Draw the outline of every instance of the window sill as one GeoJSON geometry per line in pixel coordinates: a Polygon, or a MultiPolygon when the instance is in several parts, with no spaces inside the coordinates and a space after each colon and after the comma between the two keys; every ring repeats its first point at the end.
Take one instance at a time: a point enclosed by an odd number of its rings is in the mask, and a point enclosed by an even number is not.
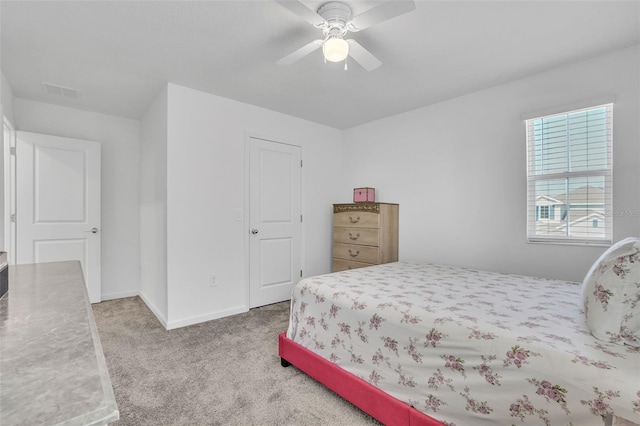
{"type": "Polygon", "coordinates": [[[613,242],[611,241],[594,241],[572,240],[553,240],[537,239],[533,240],[529,239],[527,241],[528,244],[560,245],[568,246],[582,246],[605,247],[610,247],[613,242]]]}

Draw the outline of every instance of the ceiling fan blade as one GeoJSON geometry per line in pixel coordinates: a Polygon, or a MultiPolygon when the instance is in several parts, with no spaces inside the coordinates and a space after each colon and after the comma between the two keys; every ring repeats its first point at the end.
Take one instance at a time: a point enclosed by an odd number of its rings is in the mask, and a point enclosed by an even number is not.
{"type": "Polygon", "coordinates": [[[277,61],[277,64],[284,66],[290,65],[321,47],[323,42],[322,40],[315,40],[277,61]]]}
{"type": "Polygon", "coordinates": [[[352,19],[349,25],[349,31],[356,32],[362,30],[380,22],[390,19],[415,10],[415,2],[412,0],[392,0],[365,11],[352,19]]]}
{"type": "Polygon", "coordinates": [[[322,26],[325,22],[324,18],[308,7],[300,1],[288,0],[276,0],[276,2],[290,11],[295,14],[301,17],[308,22],[317,27],[322,26]]]}
{"type": "Polygon", "coordinates": [[[346,40],[349,44],[349,55],[357,62],[367,71],[371,71],[377,68],[381,65],[381,62],[372,54],[356,41],[352,39],[346,40]]]}

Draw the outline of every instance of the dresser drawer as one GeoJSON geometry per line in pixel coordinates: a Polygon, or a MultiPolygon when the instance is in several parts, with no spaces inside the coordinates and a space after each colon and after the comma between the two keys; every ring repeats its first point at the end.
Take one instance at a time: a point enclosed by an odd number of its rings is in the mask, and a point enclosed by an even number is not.
{"type": "Polygon", "coordinates": [[[334,226],[333,231],[333,241],[337,243],[352,244],[359,244],[373,246],[378,246],[379,242],[379,229],[375,228],[366,228],[346,227],[334,226]]]}
{"type": "Polygon", "coordinates": [[[352,261],[343,259],[333,258],[332,271],[334,272],[347,270],[360,268],[374,265],[366,263],[352,261]]]}
{"type": "Polygon", "coordinates": [[[366,263],[377,264],[379,261],[379,248],[374,246],[369,246],[350,244],[335,243],[333,246],[333,257],[343,259],[366,263]]]}
{"type": "Polygon", "coordinates": [[[334,226],[355,227],[364,227],[375,228],[379,227],[380,214],[376,213],[361,211],[348,211],[346,212],[339,212],[334,214],[334,226]]]}

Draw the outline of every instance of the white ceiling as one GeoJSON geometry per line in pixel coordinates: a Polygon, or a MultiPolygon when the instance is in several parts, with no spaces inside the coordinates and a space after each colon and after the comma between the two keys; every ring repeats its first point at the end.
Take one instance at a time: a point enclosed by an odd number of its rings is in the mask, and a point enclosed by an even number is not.
{"type": "MultiPolygon", "coordinates": [[[[16,97],[59,104],[138,120],[164,84],[170,82],[343,129],[523,77],[640,42],[640,1],[416,1],[416,10],[351,35],[383,62],[381,67],[368,73],[352,60],[346,73],[340,64],[323,64],[321,49],[289,67],[277,66],[275,61],[319,36],[321,32],[274,1],[0,1],[1,33],[1,67],[16,97]],[[80,89],[80,98],[76,100],[45,93],[40,82],[80,89]]],[[[382,2],[378,1],[349,1],[355,15],[382,2]]],[[[314,10],[324,2],[305,1],[314,10]]]]}

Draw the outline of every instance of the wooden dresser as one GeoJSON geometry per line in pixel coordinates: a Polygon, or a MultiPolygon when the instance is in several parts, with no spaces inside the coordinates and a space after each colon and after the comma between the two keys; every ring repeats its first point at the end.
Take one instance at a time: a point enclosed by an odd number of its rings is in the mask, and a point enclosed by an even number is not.
{"type": "Polygon", "coordinates": [[[399,205],[387,203],[351,203],[349,204],[334,204],[333,229],[333,251],[332,268],[333,272],[398,261],[398,227],[399,205]]]}

